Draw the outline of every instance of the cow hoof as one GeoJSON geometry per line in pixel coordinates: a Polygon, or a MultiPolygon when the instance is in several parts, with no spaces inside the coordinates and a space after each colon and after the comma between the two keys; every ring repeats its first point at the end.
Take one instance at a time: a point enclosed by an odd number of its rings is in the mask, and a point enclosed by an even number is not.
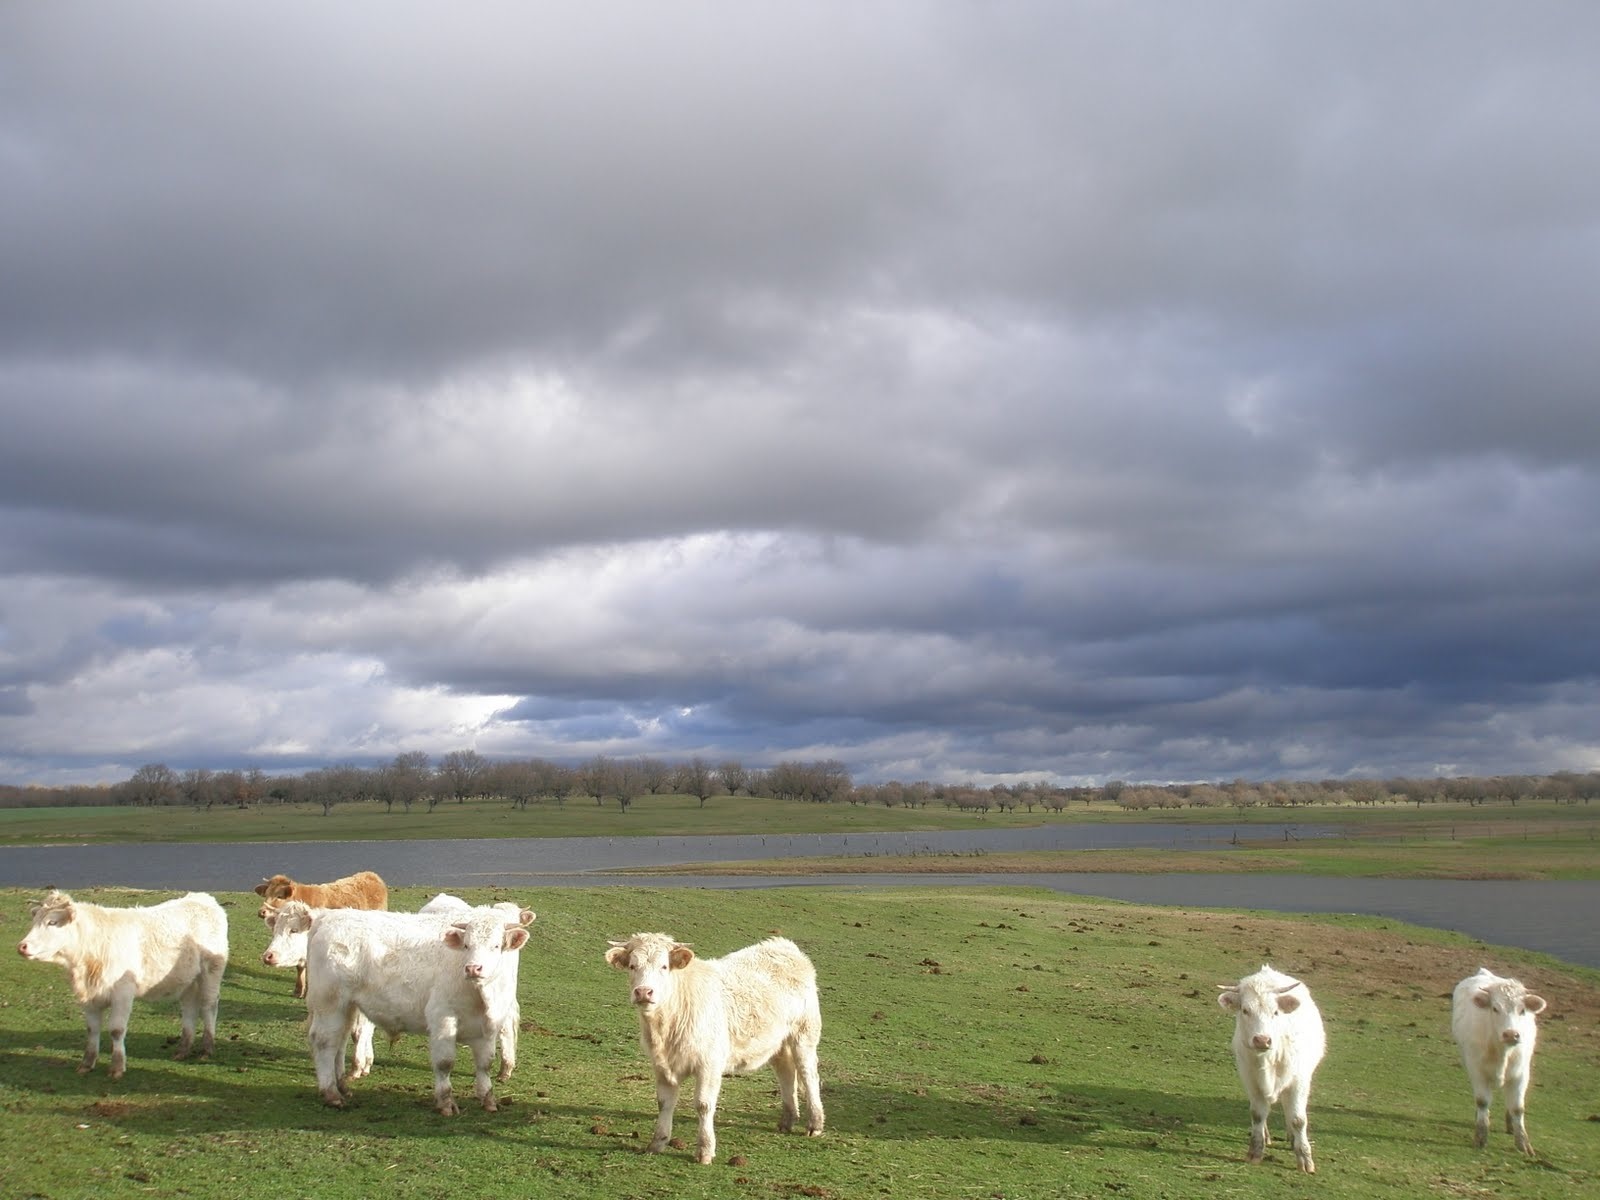
{"type": "Polygon", "coordinates": [[[458,1115],[459,1111],[458,1107],[453,1099],[436,1105],[436,1110],[440,1115],[451,1117],[458,1115]]]}
{"type": "Polygon", "coordinates": [[[482,1106],[485,1112],[493,1113],[498,1111],[498,1106],[496,1100],[491,1096],[485,1096],[482,1101],[482,1106]]]}
{"type": "Polygon", "coordinates": [[[806,1136],[814,1138],[823,1136],[824,1130],[820,1127],[808,1127],[806,1131],[806,1136]]]}
{"type": "Polygon", "coordinates": [[[1314,1162],[1309,1159],[1300,1161],[1299,1166],[1301,1171],[1308,1174],[1314,1174],[1316,1170],[1314,1162]]]}
{"type": "Polygon", "coordinates": [[[323,1091],[321,1095],[324,1102],[328,1107],[341,1108],[345,1106],[345,1097],[337,1088],[331,1088],[323,1091]]]}

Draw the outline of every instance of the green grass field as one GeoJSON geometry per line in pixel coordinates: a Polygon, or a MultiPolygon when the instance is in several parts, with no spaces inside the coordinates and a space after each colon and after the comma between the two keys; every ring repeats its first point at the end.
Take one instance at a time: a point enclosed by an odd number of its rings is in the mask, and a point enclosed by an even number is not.
{"type": "MultiPolygon", "coordinates": [[[[168,1061],[178,1024],[174,1005],[136,1005],[124,1080],[76,1075],[83,1025],[60,968],[0,957],[0,1193],[7,1197],[439,1197],[1040,1198],[1066,1196],[1572,1197],[1599,1185],[1600,972],[1389,921],[1149,908],[1020,889],[837,889],[724,892],[701,889],[557,889],[509,895],[539,911],[521,971],[522,1035],[518,1068],[493,1115],[471,1103],[453,1120],[433,1113],[424,1044],[417,1036],[378,1046],[377,1065],[342,1112],[318,1101],[290,973],[259,964],[266,937],[250,893],[227,894],[233,951],[222,998],[219,1050],[209,1062],[168,1061]],[[665,929],[713,956],[780,930],[808,950],[819,969],[825,1027],[821,1057],[829,1129],[821,1140],[779,1134],[771,1073],[727,1082],[719,1115],[720,1160],[707,1168],[694,1164],[692,1104],[679,1105],[683,1149],[645,1157],[655,1102],[622,975],[600,961],[607,939],[641,929],[665,929]],[[1274,1145],[1261,1166],[1244,1163],[1247,1117],[1214,987],[1269,961],[1309,982],[1326,1017],[1330,1047],[1310,1104],[1318,1175],[1299,1175],[1274,1115],[1274,1145]],[[1448,1033],[1449,988],[1481,963],[1520,976],[1548,998],[1527,1119],[1538,1157],[1518,1156],[1499,1127],[1486,1151],[1471,1146],[1472,1099],[1448,1033]]],[[[28,894],[0,889],[0,917],[14,942],[26,931],[28,894]]],[[[81,891],[79,898],[119,904],[166,897],[81,891]]],[[[402,888],[391,904],[414,909],[428,893],[402,888]]]]}
{"type": "Polygon", "coordinates": [[[1385,838],[1397,845],[1481,838],[1521,841],[1538,836],[1594,851],[1600,831],[1600,807],[1527,800],[1518,804],[1324,805],[1290,808],[1189,808],[1131,811],[1103,801],[1072,805],[1059,814],[1045,810],[980,813],[942,808],[888,808],[881,805],[815,804],[766,798],[717,796],[703,804],[688,795],[640,796],[627,810],[574,798],[559,806],[548,802],[517,810],[501,799],[483,798],[390,812],[377,802],[338,804],[325,815],[319,805],[267,803],[246,809],[219,806],[208,811],[182,807],[140,808],[124,806],[0,809],[0,844],[412,840],[460,837],[678,836],[736,834],[908,832],[1109,823],[1181,824],[1227,831],[1260,848],[1306,848],[1308,841],[1295,842],[1295,830],[1311,826],[1334,829],[1350,838],[1385,838]]]}

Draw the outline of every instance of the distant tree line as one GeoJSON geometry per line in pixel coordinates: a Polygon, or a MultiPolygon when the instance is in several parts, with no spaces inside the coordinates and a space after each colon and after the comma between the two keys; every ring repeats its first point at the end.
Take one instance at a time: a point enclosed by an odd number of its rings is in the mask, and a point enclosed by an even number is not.
{"type": "Polygon", "coordinates": [[[198,810],[280,804],[314,805],[326,813],[338,804],[363,803],[406,812],[474,798],[497,799],[523,811],[530,805],[591,801],[627,810],[640,796],[674,794],[696,797],[702,808],[713,796],[752,796],[810,803],[843,803],[904,808],[939,807],[979,812],[1062,811],[1072,804],[1108,803],[1130,810],[1194,808],[1291,808],[1322,804],[1517,803],[1531,798],[1583,804],[1600,797],[1600,772],[1463,777],[1200,783],[1149,785],[1114,780],[1098,786],[1060,786],[1041,781],[985,786],[924,781],[855,784],[846,765],[836,760],[782,761],[765,768],[747,767],[735,759],[711,764],[698,756],[676,763],[648,757],[624,758],[598,755],[574,766],[541,759],[490,760],[471,749],[449,752],[434,762],[426,752],[405,752],[378,766],[339,764],[296,774],[270,776],[257,767],[243,770],[173,769],[159,762],[141,766],[126,780],[112,785],[47,788],[0,785],[0,808],[107,805],[186,807],[198,810]]]}

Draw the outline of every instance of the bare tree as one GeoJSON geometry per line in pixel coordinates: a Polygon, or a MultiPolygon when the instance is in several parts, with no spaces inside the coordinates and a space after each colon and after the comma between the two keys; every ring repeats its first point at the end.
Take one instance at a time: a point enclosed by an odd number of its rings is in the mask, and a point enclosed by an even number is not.
{"type": "Polygon", "coordinates": [[[210,808],[215,798],[213,772],[206,768],[193,768],[183,773],[180,785],[181,792],[187,802],[195,809],[210,808]]]}
{"type": "Polygon", "coordinates": [[[536,781],[536,796],[552,798],[559,808],[564,806],[565,797],[574,789],[574,772],[571,768],[542,759],[532,759],[529,764],[536,781]]]}
{"type": "Polygon", "coordinates": [[[179,793],[179,782],[175,773],[164,763],[145,764],[138,768],[123,787],[132,804],[138,806],[154,806],[170,803],[179,793]]]}
{"type": "Polygon", "coordinates": [[[382,769],[381,792],[387,806],[387,811],[392,811],[393,802],[400,802],[405,812],[409,813],[414,803],[428,787],[430,781],[429,756],[420,750],[399,753],[382,769]]]}
{"type": "Polygon", "coordinates": [[[741,789],[748,789],[750,784],[750,773],[738,760],[728,760],[717,765],[713,772],[715,779],[730,796],[736,795],[741,789]]]}
{"type": "Polygon", "coordinates": [[[461,804],[467,796],[481,793],[490,764],[476,750],[466,749],[447,753],[439,763],[438,773],[450,793],[461,804]]]}
{"type": "Polygon", "coordinates": [[[638,763],[620,762],[614,765],[610,775],[608,792],[617,802],[624,813],[643,789],[644,783],[638,763]]]}
{"type": "Polygon", "coordinates": [[[605,798],[612,793],[613,785],[612,779],[617,767],[614,760],[604,755],[597,755],[579,767],[575,773],[575,783],[578,790],[584,795],[594,797],[598,806],[602,806],[605,798]]]}
{"type": "Polygon", "coordinates": [[[686,762],[679,765],[674,775],[673,787],[680,793],[696,797],[699,801],[699,806],[703,808],[707,800],[716,793],[717,787],[716,773],[698,756],[694,756],[686,762]]]}
{"type": "Polygon", "coordinates": [[[645,757],[640,757],[632,764],[639,788],[652,795],[665,794],[673,785],[674,773],[671,767],[660,759],[645,757]]]}

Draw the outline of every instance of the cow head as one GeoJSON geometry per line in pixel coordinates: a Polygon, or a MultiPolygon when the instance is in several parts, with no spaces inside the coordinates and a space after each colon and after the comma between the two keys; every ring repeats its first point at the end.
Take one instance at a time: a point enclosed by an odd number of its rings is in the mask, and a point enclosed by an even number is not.
{"type": "Polygon", "coordinates": [[[525,925],[535,918],[531,910],[519,910],[516,920],[508,920],[508,913],[497,908],[477,908],[445,928],[442,935],[446,946],[465,952],[464,973],[470,979],[481,984],[490,982],[498,976],[506,955],[519,951],[527,942],[529,935],[525,925]],[[526,913],[527,921],[521,921],[522,913],[526,913]]]}
{"type": "Polygon", "coordinates": [[[1487,1014],[1490,1023],[1491,1037],[1509,1046],[1518,1045],[1524,1037],[1526,1028],[1532,1024],[1533,1016],[1545,1010],[1546,1002],[1542,997],[1528,991],[1520,981],[1513,979],[1498,979],[1494,982],[1471,993],[1473,1003],[1487,1014]]]}
{"type": "Polygon", "coordinates": [[[18,954],[27,959],[45,961],[60,961],[63,951],[76,940],[76,930],[72,927],[76,914],[72,896],[53,889],[40,901],[30,904],[32,923],[29,933],[18,945],[18,954]]]}
{"type": "Polygon", "coordinates": [[[1296,992],[1304,986],[1299,981],[1273,984],[1259,974],[1245,978],[1235,984],[1219,984],[1218,1004],[1236,1016],[1236,1044],[1242,1044],[1259,1053],[1265,1053],[1272,1048],[1279,1018],[1300,1009],[1302,999],[1296,992]]]}
{"type": "Polygon", "coordinates": [[[263,918],[272,935],[268,945],[261,957],[263,964],[270,966],[298,967],[306,962],[309,933],[314,918],[309,907],[300,901],[286,901],[276,905],[263,906],[263,918]]]}
{"type": "Polygon", "coordinates": [[[281,873],[265,879],[255,887],[254,891],[268,901],[289,899],[292,895],[294,887],[294,881],[281,873]]]}
{"type": "Polygon", "coordinates": [[[695,957],[690,945],[676,942],[670,935],[659,933],[636,933],[624,942],[610,941],[604,959],[610,966],[630,972],[632,1002],[640,1009],[641,1015],[649,1015],[668,1000],[672,992],[674,981],[671,973],[688,966],[695,957]]]}

